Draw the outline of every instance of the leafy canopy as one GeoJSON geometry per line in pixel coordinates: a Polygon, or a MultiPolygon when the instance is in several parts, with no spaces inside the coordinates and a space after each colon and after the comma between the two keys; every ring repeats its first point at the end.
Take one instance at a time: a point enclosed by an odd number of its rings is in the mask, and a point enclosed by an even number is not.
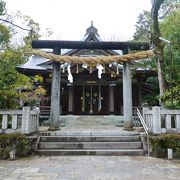
{"type": "MultiPolygon", "coordinates": [[[[36,39],[40,37],[39,32],[40,28],[38,23],[34,22],[33,19],[27,16],[20,16],[19,12],[19,17],[23,19],[21,20],[28,25],[29,29],[33,29],[33,34],[30,32],[25,34],[25,37],[22,31],[17,31],[17,28],[11,25],[4,24],[0,24],[0,46],[1,50],[0,57],[0,109],[12,109],[17,108],[23,104],[19,105],[21,101],[31,103],[34,101],[37,101],[46,93],[42,86],[43,81],[42,77],[38,76],[32,77],[28,77],[22,74],[17,72],[16,67],[20,64],[24,64],[28,57],[26,55],[27,48],[30,48],[30,44],[31,38],[36,39]],[[16,45],[16,41],[12,45],[12,41],[11,37],[13,38],[17,32],[21,36],[22,33],[23,38],[18,38],[22,41],[21,46],[16,45]]],[[[0,1],[0,14],[3,14],[5,11],[5,3],[2,1],[0,1]]],[[[17,18],[18,16],[15,16],[11,18],[17,18]]]]}

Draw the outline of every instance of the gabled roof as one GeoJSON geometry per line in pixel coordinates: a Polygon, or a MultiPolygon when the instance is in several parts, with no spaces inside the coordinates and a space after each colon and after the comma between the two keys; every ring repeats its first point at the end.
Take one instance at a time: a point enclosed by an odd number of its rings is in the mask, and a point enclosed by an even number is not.
{"type": "MultiPolygon", "coordinates": [[[[21,65],[18,66],[17,69],[21,69],[41,70],[45,70],[50,69],[52,68],[51,63],[52,65],[52,61],[49,60],[38,56],[32,55],[34,56],[29,57],[28,61],[25,64],[21,65]]],[[[98,32],[97,28],[94,27],[93,22],[91,22],[91,26],[86,29],[86,33],[82,41],[103,41],[100,37],[98,33],[98,32]]],[[[75,54],[77,55],[81,55],[82,52],[87,50],[70,49],[72,50],[66,49],[65,49],[61,51],[62,56],[63,55],[70,55],[70,56],[75,54]]],[[[101,55],[118,55],[119,53],[119,51],[111,50],[98,50],[98,53],[99,51],[101,55]]],[[[93,54],[88,54],[90,55],[86,55],[86,56],[90,56],[93,54]]]]}
{"type": "Polygon", "coordinates": [[[45,63],[49,61],[49,59],[46,59],[42,57],[34,55],[33,55],[29,57],[27,62],[24,64],[17,66],[17,68],[28,69],[42,70],[46,70],[46,68],[39,66],[43,63],[45,63]]]}
{"type": "MultiPolygon", "coordinates": [[[[103,41],[100,37],[98,33],[98,32],[97,28],[94,27],[93,22],[92,20],[91,22],[91,26],[86,29],[86,34],[85,34],[83,39],[81,40],[84,41],[103,41]]],[[[101,55],[116,55],[121,54],[120,52],[116,50],[117,51],[113,50],[97,50],[103,54],[101,55]]],[[[77,53],[78,52],[82,52],[83,50],[74,49],[72,50],[66,50],[62,51],[62,55],[73,55],[77,53]]]]}

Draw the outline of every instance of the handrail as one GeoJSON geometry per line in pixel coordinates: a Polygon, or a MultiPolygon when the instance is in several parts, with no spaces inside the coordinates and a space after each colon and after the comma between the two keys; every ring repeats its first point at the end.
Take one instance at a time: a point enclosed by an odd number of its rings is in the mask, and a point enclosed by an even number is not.
{"type": "Polygon", "coordinates": [[[138,108],[137,109],[137,114],[140,120],[141,124],[142,124],[144,129],[147,136],[147,140],[148,150],[147,148],[148,154],[148,158],[149,156],[149,148],[150,150],[149,143],[149,135],[148,131],[149,131],[147,126],[138,108]]]}
{"type": "Polygon", "coordinates": [[[148,128],[140,112],[138,108],[137,109],[137,114],[140,120],[142,125],[143,125],[144,131],[145,129],[146,134],[148,134],[148,128]]]}

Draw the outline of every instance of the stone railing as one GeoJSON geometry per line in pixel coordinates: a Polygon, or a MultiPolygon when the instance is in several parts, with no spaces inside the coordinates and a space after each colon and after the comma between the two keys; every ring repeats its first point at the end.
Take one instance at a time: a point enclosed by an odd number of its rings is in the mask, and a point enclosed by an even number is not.
{"type": "Polygon", "coordinates": [[[146,124],[150,133],[156,134],[167,133],[180,133],[180,110],[174,110],[162,109],[159,107],[152,107],[152,109],[148,108],[143,108],[143,117],[146,124]]]}
{"type": "Polygon", "coordinates": [[[21,110],[0,110],[0,133],[7,133],[20,132],[24,134],[29,134],[37,131],[37,129],[39,125],[39,113],[36,109],[32,110],[31,109],[30,107],[23,107],[23,109],[21,110]]]}

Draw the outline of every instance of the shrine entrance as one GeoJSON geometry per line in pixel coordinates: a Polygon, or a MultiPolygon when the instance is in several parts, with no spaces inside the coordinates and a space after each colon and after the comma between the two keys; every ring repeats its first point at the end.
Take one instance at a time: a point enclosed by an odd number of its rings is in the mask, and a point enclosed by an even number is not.
{"type": "Polygon", "coordinates": [[[109,86],[105,85],[99,85],[92,84],[88,85],[79,85],[75,86],[74,93],[74,112],[78,114],[89,114],[93,115],[102,114],[108,114],[109,100],[109,95],[108,97],[109,92],[107,87],[109,86]]]}
{"type": "MultiPolygon", "coordinates": [[[[112,66],[112,62],[116,64],[116,74],[120,73],[117,71],[119,67],[118,64],[122,65],[123,97],[123,112],[124,128],[132,129],[133,125],[132,110],[132,90],[131,61],[152,57],[153,51],[141,52],[133,54],[129,54],[129,50],[145,50],[149,49],[149,43],[137,42],[115,42],[83,41],[54,41],[38,40],[36,41],[32,41],[32,48],[42,48],[53,49],[53,53],[47,53],[40,51],[34,50],[33,53],[41,56],[48,59],[52,60],[52,75],[51,98],[51,106],[50,115],[51,127],[55,128],[59,127],[60,119],[60,106],[61,102],[60,98],[61,90],[61,64],[67,65],[68,79],[71,84],[73,83],[73,77],[71,71],[71,65],[74,64],[76,65],[76,72],[78,73],[79,68],[79,64],[82,64],[83,66],[92,70],[92,66],[95,64],[98,71],[98,78],[101,78],[102,71],[106,65],[112,66]],[[90,51],[99,50],[121,50],[124,55],[110,56],[97,56],[93,57],[79,56],[64,56],[60,55],[62,49],[67,49],[92,50],[90,51]]],[[[81,87],[81,90],[76,90],[78,96],[75,94],[72,96],[72,87],[68,87],[71,89],[69,92],[70,95],[69,102],[73,102],[73,97],[78,99],[73,103],[69,103],[69,112],[72,112],[73,108],[72,106],[74,103],[75,108],[79,108],[80,112],[89,112],[89,114],[93,114],[93,112],[103,112],[106,108],[103,109],[103,103],[102,98],[108,98],[111,100],[109,102],[110,112],[114,112],[114,103],[113,84],[110,85],[110,90],[102,91],[100,86],[95,86],[93,89],[93,85],[81,87]],[[109,95],[103,95],[102,92],[106,92],[109,91],[109,95]]],[[[111,77],[114,77],[113,73],[111,77]]]]}

